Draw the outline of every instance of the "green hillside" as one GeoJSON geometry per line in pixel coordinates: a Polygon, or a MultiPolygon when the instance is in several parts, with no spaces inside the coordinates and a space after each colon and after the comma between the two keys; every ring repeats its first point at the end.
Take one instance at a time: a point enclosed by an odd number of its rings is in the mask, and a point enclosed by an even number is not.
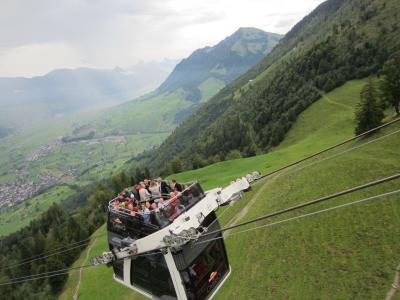
{"type": "Polygon", "coordinates": [[[185,170],[223,160],[230,155],[231,151],[235,151],[246,157],[265,152],[278,145],[295,122],[298,115],[319,98],[322,92],[328,92],[348,81],[377,74],[386,60],[399,50],[400,32],[397,19],[400,12],[400,2],[396,0],[328,0],[320,5],[293,28],[263,60],[248,72],[228,85],[205,104],[200,107],[196,114],[184,121],[165,141],[158,150],[148,155],[148,162],[154,170],[164,169],[165,174],[170,173],[170,162],[177,158],[182,160],[185,170]]]}
{"type": "MultiPolygon", "coordinates": [[[[233,272],[215,299],[382,299],[392,284],[395,267],[399,264],[400,203],[398,195],[380,201],[340,210],[227,239],[226,243],[233,272]]],[[[356,185],[396,173],[400,164],[398,134],[338,157],[301,170],[309,162],[275,177],[256,183],[252,191],[246,194],[243,200],[232,207],[223,208],[219,213],[223,215],[220,221],[222,225],[252,218],[259,215],[325,195],[356,185]]],[[[359,99],[359,93],[365,81],[352,81],[324,96],[302,113],[281,144],[268,154],[248,158],[222,162],[197,170],[174,175],[180,182],[198,178],[205,188],[227,185],[230,180],[253,170],[259,170],[264,173],[347,138],[352,136],[354,131],[354,108],[359,99]]],[[[138,295],[112,281],[112,270],[101,267],[83,271],[78,294],[78,299],[140,299],[138,295]]],[[[338,199],[312,209],[305,209],[298,214],[358,199],[394,189],[400,185],[398,181],[338,199]]],[[[75,265],[83,264],[87,256],[91,257],[107,249],[106,236],[94,240],[88,253],[82,253],[81,258],[75,265]]],[[[394,125],[372,136],[328,153],[324,157],[329,156],[396,130],[400,130],[400,125],[394,125]]],[[[69,278],[61,299],[70,299],[75,291],[78,277],[75,272],[69,278]]],[[[95,235],[106,233],[102,227],[95,235]]]]}

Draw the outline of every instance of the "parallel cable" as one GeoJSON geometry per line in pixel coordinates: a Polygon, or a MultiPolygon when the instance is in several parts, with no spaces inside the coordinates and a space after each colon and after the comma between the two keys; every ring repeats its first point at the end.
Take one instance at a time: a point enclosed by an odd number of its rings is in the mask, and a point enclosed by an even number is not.
{"type": "Polygon", "coordinates": [[[229,207],[222,211],[222,212],[219,216],[218,215],[216,219],[215,217],[215,220],[210,223],[207,227],[207,229],[212,227],[212,225],[221,219],[223,215],[227,213],[233,206],[234,205],[229,205],[229,207]]]}
{"type": "Polygon", "coordinates": [[[222,239],[236,235],[261,229],[265,228],[270,227],[284,223],[305,218],[311,216],[319,214],[354,205],[359,204],[389,196],[394,195],[400,193],[400,189],[393,191],[373,196],[359,200],[336,206],[324,209],[294,217],[262,225],[248,229],[231,233],[228,233],[223,236],[220,236],[202,241],[193,243],[195,245],[205,243],[215,240],[222,239]]]}
{"type": "Polygon", "coordinates": [[[40,260],[56,255],[70,251],[77,248],[85,246],[90,243],[91,238],[100,237],[104,236],[104,234],[99,234],[101,235],[93,236],[89,237],[89,238],[66,245],[37,255],[26,259],[20,262],[8,265],[6,265],[0,266],[0,271],[5,269],[8,268],[14,268],[18,266],[24,265],[35,261],[40,260]],[[63,250],[64,251],[59,251],[59,250],[63,250]],[[73,247],[68,247],[71,246],[73,247]]]}
{"type": "MultiPolygon", "coordinates": [[[[293,170],[287,173],[281,174],[280,178],[288,176],[298,172],[312,166],[319,164],[323,162],[346,154],[352,151],[357,150],[363,147],[368,145],[382,140],[395,134],[400,133],[400,129],[396,131],[392,132],[364,143],[363,144],[352,147],[343,151],[316,161],[309,164],[293,170]]],[[[208,224],[207,228],[211,228],[212,225],[219,219],[224,215],[229,208],[228,208],[222,212],[220,216],[209,225],[208,224]]],[[[259,179],[255,180],[258,181],[259,179]]]]}
{"type": "Polygon", "coordinates": [[[261,176],[258,180],[272,175],[288,168],[310,159],[321,154],[338,147],[346,144],[357,139],[379,130],[386,127],[396,123],[400,121],[400,117],[396,119],[382,125],[367,131],[354,137],[348,139],[319,151],[306,157],[279,168],[266,174],[261,176]]]}
{"type": "Polygon", "coordinates": [[[71,244],[75,244],[75,246],[68,248],[64,247],[56,248],[59,250],[64,250],[62,251],[56,251],[54,250],[46,252],[28,259],[24,260],[21,262],[9,265],[1,266],[0,270],[8,269],[9,268],[13,268],[27,264],[50,257],[56,255],[70,251],[77,248],[85,246],[91,242],[89,241],[85,242],[73,243],[71,244]]]}
{"type": "MultiPolygon", "coordinates": [[[[29,275],[11,279],[9,282],[0,283],[0,287],[3,286],[10,285],[18,283],[22,283],[28,281],[43,279],[51,277],[63,275],[67,274],[72,271],[72,272],[77,271],[82,268],[84,269],[97,266],[99,265],[86,264],[86,265],[75,267],[60,269],[52,271],[37,274],[29,275]]],[[[157,251],[157,252],[146,253],[130,256],[132,258],[146,256],[150,256],[161,253],[161,251],[157,251]]],[[[117,259],[116,261],[123,260],[121,259],[117,259]]]]}
{"type": "Polygon", "coordinates": [[[30,279],[38,277],[60,273],[71,271],[78,269],[82,268],[81,267],[85,268],[91,265],[92,264],[89,264],[85,265],[77,267],[64,268],[46,272],[28,275],[15,278],[12,279],[12,281],[27,279],[30,279]]]}
{"type": "Polygon", "coordinates": [[[361,185],[348,189],[326,196],[309,201],[301,204],[284,209],[267,214],[250,220],[229,226],[203,234],[202,237],[211,235],[242,226],[256,222],[276,216],[285,213],[306,207],[312,205],[326,201],[332,199],[361,190],[387,182],[400,178],[400,173],[388,177],[370,182],[365,184],[361,185]]]}
{"type": "Polygon", "coordinates": [[[288,176],[298,172],[307,168],[321,163],[328,160],[339,157],[346,154],[359,149],[373,143],[380,141],[398,133],[400,133],[400,129],[382,136],[369,141],[362,144],[347,149],[343,151],[327,157],[321,159],[316,161],[309,164],[293,170],[287,173],[281,174],[280,178],[288,176]]]}
{"type": "Polygon", "coordinates": [[[44,279],[57,276],[70,274],[69,273],[69,272],[80,271],[77,269],[93,267],[95,266],[93,265],[88,264],[88,265],[81,266],[76,268],[72,268],[67,271],[58,271],[60,272],[53,271],[52,273],[48,272],[49,273],[42,273],[37,275],[39,276],[28,278],[23,278],[19,279],[19,278],[14,279],[11,281],[3,283],[0,283],[0,287],[3,286],[15,284],[22,283],[29,281],[35,280],[44,279]]]}

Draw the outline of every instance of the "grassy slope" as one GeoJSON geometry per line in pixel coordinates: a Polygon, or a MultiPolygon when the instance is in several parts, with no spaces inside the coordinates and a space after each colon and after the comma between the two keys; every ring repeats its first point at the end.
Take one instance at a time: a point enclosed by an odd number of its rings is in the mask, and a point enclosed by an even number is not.
{"type": "MultiPolygon", "coordinates": [[[[372,299],[383,298],[393,279],[395,268],[399,260],[400,206],[399,197],[395,196],[381,201],[328,213],[268,229],[229,238],[226,242],[233,271],[231,276],[219,293],[217,299],[233,298],[238,299],[372,299]]],[[[395,173],[400,165],[398,151],[400,143],[397,135],[340,157],[294,173],[290,176],[282,176],[257,183],[244,199],[224,213],[221,223],[225,225],[255,196],[256,200],[243,219],[248,219],[255,216],[378,178],[395,173]]],[[[349,137],[353,134],[353,113],[363,81],[352,81],[330,93],[314,104],[302,114],[281,145],[269,154],[219,163],[205,168],[174,175],[180,182],[198,178],[206,188],[224,185],[234,178],[256,169],[265,172],[349,137]]],[[[127,289],[114,283],[109,269],[100,268],[83,272],[85,276],[81,286],[82,292],[80,299],[106,299],[111,295],[116,299],[135,298],[135,294],[127,289]]],[[[400,186],[398,181],[331,202],[339,203],[379,193],[400,186]]],[[[62,299],[68,298],[74,286],[74,274],[69,280],[62,299]]],[[[100,252],[107,249],[104,237],[102,243],[96,242],[94,247],[100,252]]],[[[394,131],[394,126],[384,132],[394,131]]]]}

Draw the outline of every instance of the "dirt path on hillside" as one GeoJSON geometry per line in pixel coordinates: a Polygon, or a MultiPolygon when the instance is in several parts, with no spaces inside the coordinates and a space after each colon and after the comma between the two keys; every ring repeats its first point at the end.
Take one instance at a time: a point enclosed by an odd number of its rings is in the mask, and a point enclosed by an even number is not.
{"type": "Polygon", "coordinates": [[[386,300],[394,300],[397,293],[400,289],[400,263],[396,269],[396,271],[393,283],[385,299],[386,300]]]}
{"type": "MultiPolygon", "coordinates": [[[[83,268],[81,267],[79,271],[79,277],[78,281],[73,297],[74,300],[77,300],[78,298],[78,294],[81,282],[82,276],[82,274],[83,268]]],[[[83,266],[88,259],[91,249],[95,243],[97,239],[98,238],[95,238],[92,243],[88,248],[86,252],[86,256],[84,261],[83,262],[81,266],[82,266],[83,266]]]]}
{"type": "MultiPolygon", "coordinates": [[[[269,186],[270,182],[274,180],[280,176],[278,174],[277,176],[270,178],[270,180],[269,182],[265,182],[264,184],[256,194],[251,198],[246,206],[228,222],[227,225],[228,226],[236,223],[241,219],[246,216],[249,211],[249,210],[257,200],[259,196],[263,193],[267,186],[269,186]]],[[[224,237],[229,230],[223,233],[223,235],[224,237]]],[[[263,179],[264,182],[267,179],[263,179]]]]}
{"type": "Polygon", "coordinates": [[[323,99],[325,99],[328,103],[340,106],[348,110],[353,110],[353,107],[350,106],[333,100],[327,96],[325,95],[323,95],[323,99]]]}

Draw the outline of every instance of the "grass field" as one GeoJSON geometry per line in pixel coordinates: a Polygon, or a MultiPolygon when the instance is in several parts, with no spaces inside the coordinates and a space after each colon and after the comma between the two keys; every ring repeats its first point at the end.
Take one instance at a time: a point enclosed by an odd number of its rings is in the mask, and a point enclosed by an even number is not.
{"type": "MultiPolygon", "coordinates": [[[[391,286],[395,268],[400,263],[400,195],[365,204],[346,208],[265,229],[238,235],[225,239],[233,272],[215,299],[382,299],[391,286]]],[[[234,218],[239,213],[243,213],[241,221],[367,182],[399,172],[400,162],[400,133],[362,147],[346,154],[303,168],[309,164],[372,140],[387,133],[400,129],[400,125],[394,125],[370,137],[328,153],[312,161],[255,184],[253,190],[246,194],[245,198],[227,211],[220,220],[223,225],[240,220],[234,218]]],[[[354,128],[353,115],[355,106],[359,99],[359,93],[364,81],[351,81],[323,97],[302,114],[281,145],[269,153],[250,158],[223,162],[200,169],[173,175],[180,181],[199,180],[205,188],[226,185],[229,181],[250,171],[259,170],[264,173],[349,137],[353,135],[354,128]]],[[[112,270],[100,267],[84,271],[79,293],[79,299],[141,299],[138,295],[112,281],[112,270]]],[[[285,218],[355,200],[399,188],[400,184],[399,180],[389,183],[285,216],[285,218]]],[[[107,249],[105,235],[93,242],[88,258],[107,249]]],[[[71,274],[61,299],[70,299],[76,284],[76,274],[71,274]]],[[[249,228],[269,222],[261,222],[237,230],[249,228]]],[[[283,216],[274,218],[270,222],[283,219],[283,216]]],[[[106,234],[102,227],[97,234],[106,234]]],[[[87,254],[83,253],[79,265],[87,254]]]]}

